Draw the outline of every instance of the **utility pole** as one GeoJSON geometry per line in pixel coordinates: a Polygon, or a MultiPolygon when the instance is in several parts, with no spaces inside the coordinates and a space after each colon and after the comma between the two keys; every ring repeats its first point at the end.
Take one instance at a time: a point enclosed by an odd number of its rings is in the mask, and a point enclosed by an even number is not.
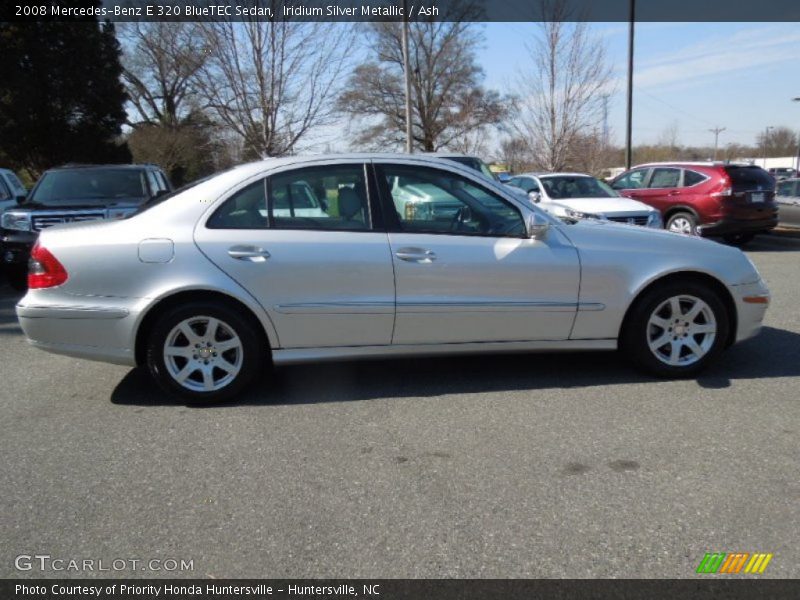
{"type": "Polygon", "coordinates": [[[602,144],[603,148],[608,147],[609,137],[608,116],[608,112],[609,94],[603,94],[601,97],[603,102],[603,106],[602,113],[603,111],[602,134],[602,144]]]}
{"type": "Polygon", "coordinates": [[[767,167],[767,150],[769,134],[770,130],[775,128],[772,126],[766,126],[765,133],[763,141],[763,168],[766,169],[767,167]]]}
{"type": "MultiPolygon", "coordinates": [[[[800,174],[800,132],[798,132],[798,146],[796,160],[797,158],[796,170],[799,176],[800,174]]],[[[794,102],[800,102],[800,97],[796,97],[791,100],[794,102]]]]}
{"type": "Polygon", "coordinates": [[[630,169],[632,165],[632,116],[633,84],[634,49],[635,9],[635,0],[629,0],[629,28],[628,51],[627,93],[626,137],[626,169],[630,169]]]}
{"type": "Polygon", "coordinates": [[[402,46],[403,64],[405,84],[405,109],[406,131],[406,153],[413,153],[412,134],[411,86],[411,81],[409,53],[409,31],[408,10],[406,1],[404,0],[404,16],[402,24],[402,46]]]}
{"type": "Polygon", "coordinates": [[[715,138],[714,147],[714,151],[713,160],[717,160],[718,142],[719,134],[725,131],[727,129],[724,127],[718,127],[720,126],[707,130],[710,132],[714,133],[715,138]]]}

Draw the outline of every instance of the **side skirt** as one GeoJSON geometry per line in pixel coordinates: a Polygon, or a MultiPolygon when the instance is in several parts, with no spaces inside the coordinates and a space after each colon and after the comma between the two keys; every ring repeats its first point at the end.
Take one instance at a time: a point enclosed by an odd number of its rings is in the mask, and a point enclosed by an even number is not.
{"type": "Polygon", "coordinates": [[[368,346],[286,349],[277,349],[272,351],[273,362],[278,365],[357,359],[375,359],[396,357],[494,353],[557,352],[584,351],[612,351],[617,349],[617,339],[593,339],[585,340],[534,341],[526,342],[488,342],[441,344],[368,346]]]}

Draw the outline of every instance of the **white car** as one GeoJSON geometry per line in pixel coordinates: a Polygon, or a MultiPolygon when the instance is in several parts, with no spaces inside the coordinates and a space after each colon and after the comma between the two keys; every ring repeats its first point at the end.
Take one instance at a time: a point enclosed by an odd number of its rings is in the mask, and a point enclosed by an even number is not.
{"type": "Polygon", "coordinates": [[[587,174],[573,173],[555,173],[541,174],[530,173],[514,176],[507,185],[523,190],[531,201],[555,216],[563,218],[594,218],[660,229],[663,225],[660,212],[646,204],[621,196],[605,183],[587,174]]]}

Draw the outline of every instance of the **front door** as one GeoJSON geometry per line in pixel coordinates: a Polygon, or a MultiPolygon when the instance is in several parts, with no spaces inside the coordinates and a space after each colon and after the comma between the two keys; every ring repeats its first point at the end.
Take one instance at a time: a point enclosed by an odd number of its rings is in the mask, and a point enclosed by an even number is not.
{"type": "Polygon", "coordinates": [[[283,171],[252,183],[234,192],[210,218],[196,227],[195,238],[201,250],[221,269],[250,292],[267,311],[277,331],[281,348],[382,345],[390,345],[394,316],[394,278],[387,233],[373,228],[373,212],[367,189],[364,164],[346,161],[283,171]]]}
{"type": "Polygon", "coordinates": [[[576,250],[555,232],[545,240],[534,240],[527,237],[521,212],[510,202],[473,179],[448,170],[400,163],[375,161],[376,173],[390,230],[389,239],[395,272],[397,303],[393,344],[406,344],[563,340],[569,337],[577,307],[579,279],[579,264],[576,250]]]}

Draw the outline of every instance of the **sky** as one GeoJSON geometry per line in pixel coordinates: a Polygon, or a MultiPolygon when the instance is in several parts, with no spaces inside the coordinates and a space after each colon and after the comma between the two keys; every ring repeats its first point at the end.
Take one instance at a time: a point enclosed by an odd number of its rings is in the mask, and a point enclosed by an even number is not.
{"type": "MultiPolygon", "coordinates": [[[[800,102],[791,102],[792,98],[800,96],[800,28],[797,23],[637,23],[635,41],[633,145],[657,142],[667,129],[677,128],[679,144],[687,146],[711,146],[715,139],[709,128],[725,127],[719,138],[720,147],[733,143],[755,145],[756,136],[768,126],[787,126],[800,131],[800,102]]],[[[483,49],[477,54],[486,74],[485,86],[502,91],[513,90],[514,81],[527,61],[525,44],[536,35],[537,25],[525,23],[487,23],[482,25],[485,38],[483,49]]],[[[628,23],[594,23],[589,26],[605,42],[612,67],[615,92],[609,100],[609,126],[612,143],[624,143],[628,23]]]]}

